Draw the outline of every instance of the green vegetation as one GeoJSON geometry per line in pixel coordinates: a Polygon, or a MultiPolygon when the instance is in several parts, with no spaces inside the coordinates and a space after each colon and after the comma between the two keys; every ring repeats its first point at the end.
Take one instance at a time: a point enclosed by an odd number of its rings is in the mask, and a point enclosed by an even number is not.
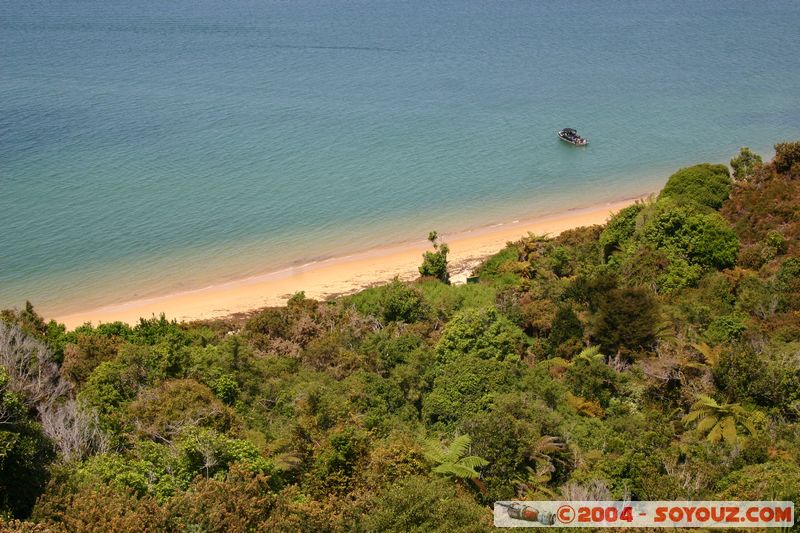
{"type": "Polygon", "coordinates": [[[434,248],[433,252],[428,251],[423,254],[423,263],[419,268],[420,275],[424,277],[432,277],[445,283],[449,283],[449,278],[447,256],[449,252],[449,246],[445,243],[440,243],[437,232],[433,230],[428,237],[434,248]]]}
{"type": "Polygon", "coordinates": [[[63,531],[490,531],[490,502],[500,499],[788,499],[800,503],[800,143],[783,143],[770,164],[744,148],[732,161],[735,182],[722,165],[698,165],[675,172],[659,196],[623,209],[602,226],[571,229],[554,238],[531,234],[509,245],[476,269],[479,284],[449,285],[446,245],[432,232],[433,251],[425,252],[418,281],[397,281],[322,303],[296,293],[284,307],[268,308],[240,317],[185,324],[154,316],[134,324],[84,325],[72,331],[42,319],[31,306],[0,312],[0,529],[63,531]]]}

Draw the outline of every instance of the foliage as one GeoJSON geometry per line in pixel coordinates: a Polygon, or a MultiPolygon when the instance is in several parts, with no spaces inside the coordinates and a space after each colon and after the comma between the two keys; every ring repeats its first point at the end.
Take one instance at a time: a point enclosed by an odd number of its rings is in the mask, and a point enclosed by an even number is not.
{"type": "Polygon", "coordinates": [[[127,411],[138,431],[150,438],[161,439],[171,439],[187,427],[208,427],[224,433],[235,427],[237,423],[235,414],[218,399],[211,390],[193,380],[166,380],[157,387],[143,391],[134,402],[129,405],[127,411]]]}
{"type": "Polygon", "coordinates": [[[424,277],[432,277],[437,279],[444,283],[449,283],[449,278],[447,256],[449,252],[449,246],[445,243],[440,243],[438,235],[436,231],[432,231],[428,236],[428,240],[433,244],[434,252],[426,251],[423,255],[423,262],[419,269],[420,275],[424,277]]]}
{"type": "Polygon", "coordinates": [[[624,208],[614,215],[609,219],[599,238],[599,242],[602,247],[604,259],[608,259],[613,252],[622,250],[623,246],[634,234],[636,230],[636,223],[639,213],[646,207],[642,202],[637,202],[632,205],[624,208]]]}
{"type": "Polygon", "coordinates": [[[501,361],[519,359],[525,340],[519,329],[493,307],[476,309],[466,309],[456,314],[447,325],[436,347],[436,352],[440,361],[444,363],[456,360],[464,356],[470,356],[501,361]]]}
{"type": "Polygon", "coordinates": [[[798,499],[800,430],[800,170],[792,145],[781,146],[774,162],[764,163],[747,150],[732,159],[736,181],[719,165],[699,165],[674,173],[661,195],[620,210],[605,225],[571,229],[555,237],[529,234],[486,260],[474,272],[480,283],[446,285],[447,249],[434,233],[422,279],[393,282],[322,302],[295,293],[285,305],[220,319],[185,324],[155,315],[135,323],[87,324],[71,330],[42,318],[31,305],[0,314],[0,529],[63,531],[163,530],[168,531],[483,531],[492,525],[487,503],[501,499],[798,499]],[[12,520],[30,515],[35,522],[12,520]]]}
{"type": "Polygon", "coordinates": [[[463,479],[477,479],[480,475],[475,468],[487,466],[489,462],[482,458],[474,455],[466,455],[469,451],[472,441],[469,435],[461,435],[452,440],[449,446],[443,447],[439,441],[431,439],[426,442],[425,449],[425,456],[435,465],[432,472],[463,479]]]}
{"type": "Polygon", "coordinates": [[[518,368],[510,363],[469,357],[462,357],[442,367],[440,373],[434,380],[432,390],[424,398],[422,404],[422,415],[429,424],[449,425],[471,414],[489,409],[498,393],[506,392],[512,389],[518,374],[518,368]]]}
{"type": "Polygon", "coordinates": [[[396,279],[386,286],[383,295],[382,302],[382,313],[384,321],[388,322],[401,321],[409,323],[415,322],[424,318],[427,313],[427,309],[422,293],[417,289],[410,287],[396,279]]]}
{"type": "Polygon", "coordinates": [[[656,327],[658,319],[658,310],[657,303],[652,296],[645,289],[615,289],[608,292],[601,301],[592,336],[606,355],[613,355],[621,350],[633,352],[650,348],[655,341],[656,327]]]}
{"type": "Polygon", "coordinates": [[[0,425],[0,514],[8,513],[17,517],[26,517],[30,513],[36,499],[44,488],[49,476],[48,465],[54,457],[53,447],[36,423],[29,420],[20,420],[12,425],[0,425]]]}
{"type": "Polygon", "coordinates": [[[704,434],[707,440],[711,442],[723,441],[734,446],[741,438],[739,434],[739,428],[743,426],[751,435],[756,433],[756,424],[761,421],[761,413],[755,411],[749,412],[739,404],[720,404],[707,395],[699,395],[697,401],[692,406],[691,410],[683,419],[686,424],[696,422],[696,428],[699,433],[704,434]]]}
{"type": "Polygon", "coordinates": [[[800,160],[800,141],[793,142],[778,143],[774,147],[776,153],[773,162],[775,170],[780,173],[785,173],[790,171],[794,171],[794,167],[800,160]]]}
{"type": "Polygon", "coordinates": [[[800,467],[796,462],[780,461],[771,461],[760,464],[749,465],[729,474],[717,483],[718,494],[722,498],[733,500],[746,500],[759,499],[779,501],[792,501],[796,502],[800,500],[800,467]]]}
{"type": "Polygon", "coordinates": [[[560,306],[557,311],[551,328],[548,340],[552,349],[554,350],[564,343],[573,339],[580,340],[583,336],[584,329],[580,320],[570,306],[560,306]]]}
{"type": "Polygon", "coordinates": [[[745,315],[738,313],[731,313],[731,314],[719,316],[712,320],[705,332],[705,336],[712,344],[716,344],[738,340],[746,330],[745,315]]]}
{"type": "Polygon", "coordinates": [[[608,407],[612,399],[620,395],[619,384],[620,380],[616,372],[603,362],[591,356],[591,352],[587,350],[581,353],[567,369],[564,375],[566,384],[575,395],[589,400],[596,401],[604,408],[608,407]]]}
{"type": "Polygon", "coordinates": [[[704,213],[696,212],[690,207],[673,204],[669,201],[663,201],[656,205],[654,211],[649,214],[649,219],[642,229],[641,238],[645,243],[704,268],[714,268],[721,269],[732,266],[735,262],[739,248],[739,241],[736,235],[728,226],[725,220],[718,213],[704,213]]]}
{"type": "Polygon", "coordinates": [[[420,476],[411,476],[377,494],[365,503],[365,512],[361,514],[364,529],[369,531],[400,532],[416,532],[485,531],[491,531],[491,515],[482,507],[465,495],[453,490],[452,485],[443,480],[434,480],[420,476]]]}
{"type": "Polygon", "coordinates": [[[738,155],[731,159],[730,164],[733,170],[733,177],[738,180],[747,181],[755,169],[763,164],[762,158],[753,152],[747,147],[742,147],[738,155]]]}
{"type": "Polygon", "coordinates": [[[670,176],[658,199],[666,198],[680,199],[695,202],[701,205],[716,209],[720,208],[729,195],[731,186],[729,171],[725,165],[713,165],[705,163],[682,169],[670,176]]]}

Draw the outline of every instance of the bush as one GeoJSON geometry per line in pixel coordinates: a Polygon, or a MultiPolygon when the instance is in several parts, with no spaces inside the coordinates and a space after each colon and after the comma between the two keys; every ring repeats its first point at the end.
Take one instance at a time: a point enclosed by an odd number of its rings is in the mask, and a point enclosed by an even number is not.
{"type": "Polygon", "coordinates": [[[621,210],[609,219],[599,238],[599,242],[602,248],[604,260],[609,258],[614,251],[618,251],[622,249],[624,244],[634,235],[636,228],[636,223],[638,215],[646,206],[642,203],[638,202],[621,210]]]}
{"type": "Polygon", "coordinates": [[[423,255],[423,262],[419,269],[420,275],[424,277],[432,277],[437,279],[444,283],[449,284],[449,278],[447,256],[449,252],[449,246],[445,243],[439,243],[437,232],[433,231],[429,235],[428,239],[432,244],[434,248],[434,252],[426,251],[423,255]]]}
{"type": "Polygon", "coordinates": [[[64,348],[64,359],[62,367],[62,374],[75,384],[82,384],[100,363],[114,359],[119,341],[99,334],[78,334],[74,343],[67,343],[64,348]]]}
{"type": "Polygon", "coordinates": [[[360,513],[361,526],[357,530],[388,532],[436,532],[447,533],[453,531],[491,531],[491,514],[469,497],[454,489],[452,482],[419,476],[412,476],[401,481],[372,496],[364,505],[364,512],[360,513]]]}
{"type": "Polygon", "coordinates": [[[725,165],[715,165],[704,163],[679,170],[670,177],[659,196],[659,200],[663,198],[671,198],[687,202],[694,202],[715,209],[719,209],[730,194],[731,188],[731,181],[729,171],[725,165]]]}
{"type": "Polygon", "coordinates": [[[494,308],[490,307],[478,309],[465,309],[454,316],[446,326],[436,348],[436,352],[440,361],[444,363],[456,360],[464,356],[471,356],[483,359],[492,359],[500,361],[507,359],[519,359],[523,349],[525,341],[523,333],[512,323],[494,308]]]}
{"type": "Polygon", "coordinates": [[[641,239],[653,247],[686,259],[691,263],[707,268],[723,269],[734,265],[739,247],[738,237],[718,213],[700,213],[688,207],[676,204],[671,201],[661,201],[655,207],[642,231],[641,239]]]}
{"type": "Polygon", "coordinates": [[[755,169],[763,164],[762,158],[757,154],[753,153],[748,147],[742,147],[740,150],[739,155],[731,159],[730,165],[733,169],[733,175],[738,180],[747,181],[755,169]]]}
{"type": "Polygon", "coordinates": [[[658,321],[658,309],[656,301],[649,292],[643,289],[614,289],[607,294],[600,305],[592,336],[605,354],[610,355],[614,354],[621,350],[636,351],[649,349],[655,341],[656,325],[658,321]]]}
{"type": "Polygon", "coordinates": [[[367,444],[365,435],[352,427],[349,427],[331,434],[314,462],[310,476],[311,485],[318,496],[323,497],[329,493],[342,493],[351,488],[354,476],[363,469],[367,459],[367,444]]]}
{"type": "Polygon", "coordinates": [[[773,408],[787,416],[797,416],[793,412],[800,404],[800,390],[797,386],[800,381],[800,361],[797,357],[800,347],[800,343],[794,343],[770,345],[761,355],[743,347],[723,351],[718,363],[713,369],[714,383],[732,401],[750,401],[767,408],[773,408]]]}
{"type": "Polygon", "coordinates": [[[617,373],[602,361],[580,358],[567,368],[565,375],[565,382],[574,394],[591,401],[596,401],[604,408],[608,407],[612,397],[618,396],[617,373]]]}
{"type": "Polygon", "coordinates": [[[717,344],[734,341],[738,340],[747,329],[746,322],[746,316],[739,313],[733,313],[728,315],[718,316],[712,320],[705,332],[705,338],[712,344],[717,344]]]}
{"type": "Polygon", "coordinates": [[[28,420],[22,420],[10,425],[0,425],[0,516],[9,513],[16,518],[23,518],[28,516],[37,498],[42,492],[49,477],[48,465],[56,457],[51,444],[42,432],[38,424],[28,420]]]}
{"type": "Polygon", "coordinates": [[[519,375],[517,366],[504,362],[462,357],[444,366],[434,381],[432,391],[423,398],[422,415],[431,424],[450,424],[464,417],[490,408],[496,395],[510,390],[514,387],[519,375]]]}
{"type": "Polygon", "coordinates": [[[209,388],[193,380],[170,380],[140,394],[136,401],[129,405],[128,412],[140,432],[149,437],[172,438],[185,427],[197,425],[215,429],[221,432],[230,431],[237,423],[235,413],[221,402],[209,388]]]}
{"type": "Polygon", "coordinates": [[[550,334],[548,339],[551,349],[555,350],[561,344],[572,339],[581,339],[583,335],[583,325],[571,307],[567,306],[560,306],[557,311],[551,327],[550,334]]]}
{"type": "Polygon", "coordinates": [[[428,309],[422,294],[418,289],[408,286],[396,279],[385,287],[383,293],[381,300],[382,306],[382,315],[385,322],[389,322],[400,321],[408,323],[412,323],[421,320],[426,316],[428,309]]]}
{"type": "Polygon", "coordinates": [[[717,483],[717,497],[726,500],[761,500],[794,501],[796,506],[800,498],[800,467],[796,463],[784,461],[771,461],[766,463],[747,466],[728,475],[717,483]]]}
{"type": "Polygon", "coordinates": [[[773,162],[774,167],[777,172],[784,173],[789,172],[796,163],[800,162],[800,141],[791,142],[779,143],[774,146],[776,153],[773,162]]]}

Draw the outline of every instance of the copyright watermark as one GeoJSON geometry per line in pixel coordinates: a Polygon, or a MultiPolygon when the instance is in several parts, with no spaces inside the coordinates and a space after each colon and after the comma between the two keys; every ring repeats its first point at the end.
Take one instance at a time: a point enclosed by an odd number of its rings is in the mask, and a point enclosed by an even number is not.
{"type": "Polygon", "coordinates": [[[628,527],[673,528],[677,527],[730,528],[779,528],[794,526],[794,503],[790,501],[569,501],[497,501],[494,506],[494,525],[498,527],[580,527],[595,528],[612,527],[617,528],[628,527]]]}

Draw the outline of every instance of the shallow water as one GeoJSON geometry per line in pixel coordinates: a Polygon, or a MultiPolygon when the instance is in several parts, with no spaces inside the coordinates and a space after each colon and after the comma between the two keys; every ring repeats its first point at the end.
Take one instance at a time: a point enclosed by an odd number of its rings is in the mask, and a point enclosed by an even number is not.
{"type": "Polygon", "coordinates": [[[137,0],[4,0],[0,12],[0,308],[32,300],[44,313],[57,313],[211,284],[387,243],[423,238],[429,230],[452,231],[621,198],[657,189],[674,169],[701,161],[725,162],[744,144],[770,157],[773,142],[800,137],[800,5],[796,2],[677,2],[615,1],[590,3],[443,1],[330,1],[180,0],[158,4],[137,0]],[[573,126],[592,141],[580,150],[557,141],[554,130],[573,126]]]}

